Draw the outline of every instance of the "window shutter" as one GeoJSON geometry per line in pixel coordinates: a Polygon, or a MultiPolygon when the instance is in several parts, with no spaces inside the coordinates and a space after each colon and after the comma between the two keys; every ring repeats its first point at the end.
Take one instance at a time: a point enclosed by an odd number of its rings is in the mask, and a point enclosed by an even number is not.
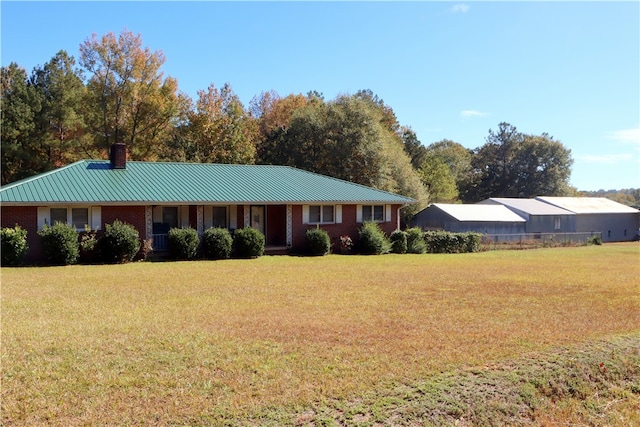
{"type": "Polygon", "coordinates": [[[342,223],[342,205],[336,205],[335,208],[335,223],[342,223]]]}
{"type": "Polygon", "coordinates": [[[42,229],[45,224],[45,220],[48,225],[52,225],[48,223],[49,219],[49,208],[47,207],[38,207],[37,210],[37,226],[38,230],[42,229]]]}
{"type": "Polygon", "coordinates": [[[308,224],[309,222],[309,205],[303,205],[303,224],[308,224]]]}
{"type": "Polygon", "coordinates": [[[356,221],[359,223],[362,223],[363,218],[362,211],[362,205],[357,205],[356,221]]]}
{"type": "Polygon", "coordinates": [[[385,219],[384,217],[385,222],[390,222],[392,218],[391,207],[391,205],[385,205],[385,219]]]}
{"type": "Polygon", "coordinates": [[[90,223],[91,231],[100,230],[102,225],[101,218],[101,207],[99,206],[95,206],[90,208],[90,217],[91,215],[90,223]]]}

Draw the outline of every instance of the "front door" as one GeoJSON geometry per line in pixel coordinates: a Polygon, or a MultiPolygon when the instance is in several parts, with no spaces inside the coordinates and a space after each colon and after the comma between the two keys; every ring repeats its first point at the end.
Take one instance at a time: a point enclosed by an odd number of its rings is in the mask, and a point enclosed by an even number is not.
{"type": "Polygon", "coordinates": [[[259,231],[265,236],[265,206],[251,206],[250,211],[250,221],[251,227],[259,231]]]}

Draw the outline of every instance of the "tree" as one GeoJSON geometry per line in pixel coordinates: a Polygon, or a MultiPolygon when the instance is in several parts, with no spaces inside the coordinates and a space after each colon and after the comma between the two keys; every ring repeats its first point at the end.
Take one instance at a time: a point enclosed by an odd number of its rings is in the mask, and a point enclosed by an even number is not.
{"type": "Polygon", "coordinates": [[[473,152],[471,177],[463,190],[463,200],[471,202],[491,197],[515,197],[526,198],[540,195],[561,196],[570,193],[569,180],[572,162],[571,151],[545,133],[540,136],[528,135],[518,132],[515,127],[507,123],[500,123],[497,133],[490,130],[485,144],[473,152]]]}
{"type": "Polygon", "coordinates": [[[85,90],[80,72],[75,67],[75,59],[64,51],[60,50],[44,67],[34,69],[31,78],[31,82],[42,98],[41,110],[36,114],[35,122],[44,153],[44,160],[46,160],[48,168],[64,165],[83,157],[84,151],[82,144],[82,140],[85,133],[84,120],[82,114],[82,102],[85,90]]]}
{"type": "Polygon", "coordinates": [[[452,202],[456,200],[458,196],[458,189],[449,165],[437,154],[430,152],[426,157],[419,171],[420,176],[429,193],[429,201],[434,203],[443,202],[452,202]]]}
{"type": "Polygon", "coordinates": [[[198,91],[199,98],[196,104],[196,110],[189,115],[189,125],[191,140],[195,148],[192,161],[215,163],[228,163],[251,164],[255,161],[256,147],[255,149],[256,133],[254,123],[246,112],[239,98],[234,94],[230,85],[226,84],[219,90],[212,83],[206,91],[198,91]]]}
{"type": "Polygon", "coordinates": [[[80,45],[80,64],[92,74],[87,85],[87,97],[86,104],[90,113],[87,118],[87,122],[94,135],[94,146],[101,151],[108,150],[111,144],[123,142],[127,144],[128,150],[133,159],[143,160],[156,158],[160,150],[158,144],[166,140],[178,111],[177,81],[170,77],[164,79],[160,67],[166,62],[162,51],[151,52],[150,48],[143,48],[141,36],[124,30],[119,36],[109,33],[99,38],[95,34],[80,45]]]}
{"type": "Polygon", "coordinates": [[[0,107],[1,149],[2,153],[1,170],[2,185],[46,170],[46,164],[40,151],[39,142],[34,138],[36,129],[35,118],[41,108],[41,98],[33,86],[28,83],[26,71],[15,63],[11,63],[9,66],[0,68],[0,84],[1,88],[0,107]]]}
{"type": "Polygon", "coordinates": [[[412,164],[415,169],[419,169],[426,159],[427,153],[427,148],[421,143],[413,129],[404,126],[400,128],[400,137],[402,141],[405,152],[409,155],[412,164]]]}

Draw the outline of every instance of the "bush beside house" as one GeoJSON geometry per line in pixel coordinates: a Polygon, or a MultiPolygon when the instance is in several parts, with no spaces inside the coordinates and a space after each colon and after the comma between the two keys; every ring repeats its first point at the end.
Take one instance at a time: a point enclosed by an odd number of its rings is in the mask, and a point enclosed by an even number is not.
{"type": "Polygon", "coordinates": [[[1,265],[6,266],[13,266],[18,265],[22,262],[23,256],[28,252],[27,235],[27,231],[18,225],[14,227],[8,227],[0,229],[1,255],[1,265]]]}

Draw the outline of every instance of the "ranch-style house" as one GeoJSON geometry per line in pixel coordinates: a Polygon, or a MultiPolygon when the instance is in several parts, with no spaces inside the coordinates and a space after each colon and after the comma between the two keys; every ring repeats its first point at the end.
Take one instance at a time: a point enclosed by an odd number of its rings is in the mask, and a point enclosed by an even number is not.
{"type": "Polygon", "coordinates": [[[71,224],[81,233],[87,227],[99,231],[117,219],[130,224],[137,229],[142,240],[152,239],[155,252],[166,248],[168,230],[173,227],[192,227],[200,233],[212,226],[234,229],[252,226],[262,232],[266,239],[266,253],[286,253],[292,249],[303,249],[306,244],[306,229],[320,227],[328,232],[335,247],[341,235],[348,235],[357,241],[358,230],[364,221],[376,221],[387,234],[400,227],[400,208],[415,203],[414,199],[286,166],[145,162],[127,161],[125,144],[113,144],[109,160],[82,160],[61,168],[0,187],[1,226],[6,228],[18,225],[27,230],[30,249],[27,262],[40,262],[43,256],[37,231],[45,225],[61,221],[71,224]]]}

